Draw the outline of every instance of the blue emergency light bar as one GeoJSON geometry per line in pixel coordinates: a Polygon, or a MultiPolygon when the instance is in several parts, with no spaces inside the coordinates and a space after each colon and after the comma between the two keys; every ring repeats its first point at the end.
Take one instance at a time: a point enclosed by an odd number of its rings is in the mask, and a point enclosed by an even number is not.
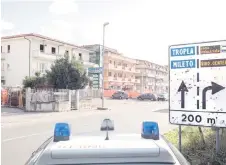
{"type": "Polygon", "coordinates": [[[62,141],[66,141],[70,139],[71,133],[70,127],[68,123],[57,123],[55,124],[54,133],[54,142],[62,141]]]}
{"type": "Polygon", "coordinates": [[[142,138],[148,139],[159,140],[159,129],[158,124],[157,122],[145,121],[142,123],[142,132],[141,134],[142,138]]]}

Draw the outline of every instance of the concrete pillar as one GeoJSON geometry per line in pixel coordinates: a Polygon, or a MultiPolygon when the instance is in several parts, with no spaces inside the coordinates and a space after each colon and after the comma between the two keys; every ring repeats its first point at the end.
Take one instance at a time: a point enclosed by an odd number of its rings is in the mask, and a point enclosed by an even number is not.
{"type": "Polygon", "coordinates": [[[79,94],[79,90],[76,90],[76,109],[79,110],[80,104],[79,94]]]}
{"type": "Polygon", "coordinates": [[[26,88],[26,104],[25,111],[30,111],[31,107],[30,108],[31,94],[31,88],[26,88]]]}
{"type": "Polygon", "coordinates": [[[68,105],[69,107],[68,106],[69,111],[71,111],[71,107],[72,99],[72,90],[68,90],[68,97],[69,97],[68,101],[68,105]]]}

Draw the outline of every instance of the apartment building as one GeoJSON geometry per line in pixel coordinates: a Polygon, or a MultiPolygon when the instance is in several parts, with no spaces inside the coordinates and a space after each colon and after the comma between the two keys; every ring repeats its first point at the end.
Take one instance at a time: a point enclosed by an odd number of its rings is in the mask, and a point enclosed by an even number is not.
{"type": "MultiPolygon", "coordinates": [[[[82,46],[83,48],[88,49],[95,52],[96,53],[91,53],[90,56],[90,61],[97,64],[98,65],[100,66],[98,67],[103,67],[103,54],[102,56],[103,50],[103,46],[99,44],[95,44],[91,45],[86,45],[82,46]]],[[[117,50],[115,49],[110,48],[105,46],[105,56],[106,54],[107,56],[107,52],[113,52],[117,54],[119,54],[117,50]]],[[[92,76],[96,76],[94,77],[98,78],[99,83],[99,87],[102,87],[102,74],[97,74],[93,75],[89,75],[92,76]]],[[[108,89],[108,86],[106,82],[105,83],[105,89],[108,89]]],[[[109,66],[104,66],[105,71],[107,69],[105,68],[109,66]]],[[[105,76],[105,81],[107,81],[107,79],[105,76]]],[[[109,74],[105,75],[108,76],[108,75],[109,74]]],[[[105,57],[106,60],[106,56],[105,57]]]]}
{"type": "MultiPolygon", "coordinates": [[[[136,90],[136,84],[140,84],[140,81],[135,79],[135,76],[137,72],[135,68],[136,64],[136,60],[126,57],[121,54],[115,49],[109,48],[110,47],[105,47],[104,62],[104,87],[105,89],[124,90],[136,90]]],[[[82,46],[85,48],[97,52],[94,54],[92,54],[90,61],[95,62],[101,67],[102,67],[103,63],[103,58],[102,54],[103,46],[101,45],[96,44],[94,45],[88,45],[82,46]]]]}
{"type": "Polygon", "coordinates": [[[76,45],[37,34],[30,33],[32,34],[26,34],[10,36],[2,37],[1,40],[1,81],[2,85],[11,86],[21,86],[23,80],[25,76],[34,76],[35,72],[45,73],[45,70],[48,70],[56,59],[62,57],[66,54],[70,56],[68,58],[77,60],[85,66],[85,68],[98,66],[96,64],[89,62],[89,55],[93,53],[93,52],[87,49],[76,46],[76,45]]]}
{"type": "Polygon", "coordinates": [[[141,83],[136,85],[137,90],[140,92],[152,92],[157,93],[168,92],[168,66],[164,66],[153,63],[148,61],[142,60],[136,60],[136,71],[137,69],[136,79],[140,80],[141,83]]]}
{"type": "Polygon", "coordinates": [[[115,51],[107,50],[106,51],[104,57],[104,85],[105,89],[125,90],[136,90],[136,84],[139,84],[140,82],[141,81],[135,79],[136,75],[137,72],[135,68],[136,66],[136,61],[137,60],[126,57],[115,51]]]}

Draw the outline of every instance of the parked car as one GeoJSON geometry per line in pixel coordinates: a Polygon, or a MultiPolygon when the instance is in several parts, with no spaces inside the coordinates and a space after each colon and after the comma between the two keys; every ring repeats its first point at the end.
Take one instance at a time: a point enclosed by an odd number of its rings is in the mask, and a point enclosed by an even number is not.
{"type": "Polygon", "coordinates": [[[123,91],[118,91],[116,92],[112,95],[112,99],[128,99],[129,97],[127,93],[123,91]]]}
{"type": "Polygon", "coordinates": [[[163,94],[159,94],[157,98],[158,101],[168,101],[168,94],[164,93],[163,94]]]}
{"type": "Polygon", "coordinates": [[[157,100],[154,94],[150,93],[144,93],[146,94],[142,94],[136,98],[139,100],[147,100],[156,101],[157,100]]]}

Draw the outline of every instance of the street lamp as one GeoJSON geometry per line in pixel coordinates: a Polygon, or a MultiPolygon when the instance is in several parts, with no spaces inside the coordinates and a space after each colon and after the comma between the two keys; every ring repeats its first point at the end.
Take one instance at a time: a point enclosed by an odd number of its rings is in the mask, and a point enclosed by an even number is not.
{"type": "Polygon", "coordinates": [[[109,22],[105,22],[103,25],[103,44],[102,59],[102,108],[104,108],[104,60],[105,46],[105,28],[108,24],[109,26],[109,22]]]}

